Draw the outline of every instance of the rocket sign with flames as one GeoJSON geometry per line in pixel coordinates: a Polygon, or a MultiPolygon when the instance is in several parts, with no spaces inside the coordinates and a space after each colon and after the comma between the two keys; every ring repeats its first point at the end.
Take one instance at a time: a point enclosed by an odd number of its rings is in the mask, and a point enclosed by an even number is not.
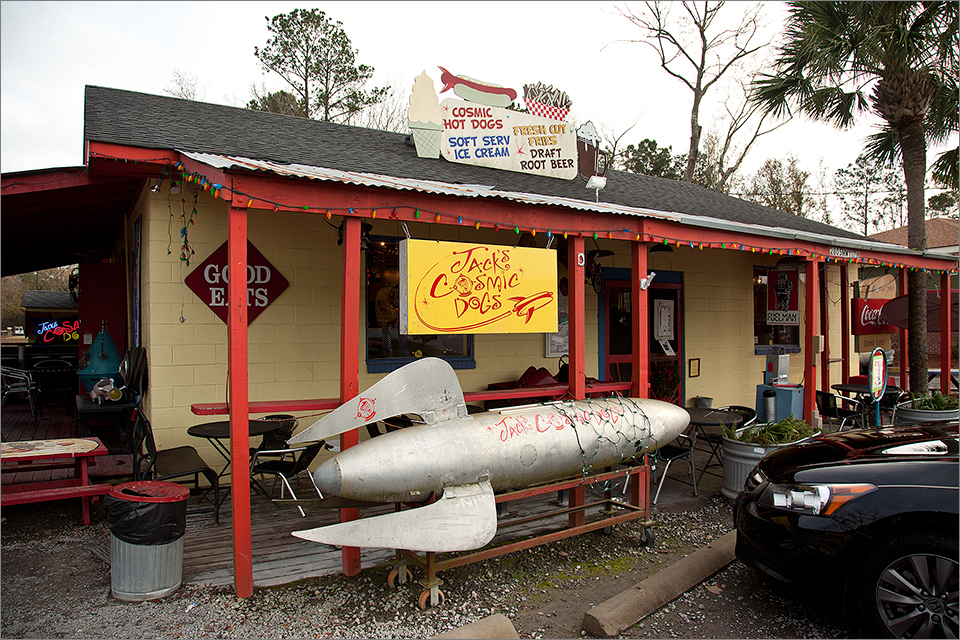
{"type": "Polygon", "coordinates": [[[472,333],[551,333],[557,331],[558,317],[556,289],[557,277],[556,251],[546,249],[406,239],[400,242],[400,332],[408,335],[472,333]]]}
{"type": "Polygon", "coordinates": [[[440,102],[432,81],[424,72],[415,79],[408,109],[408,121],[419,157],[442,158],[449,161],[571,180],[579,175],[585,179],[605,173],[605,162],[597,162],[599,140],[576,129],[566,121],[571,105],[570,97],[564,92],[542,83],[524,85],[524,102],[530,114],[508,109],[518,97],[516,90],[456,75],[441,66],[441,94],[450,91],[460,99],[449,97],[440,102]]]}

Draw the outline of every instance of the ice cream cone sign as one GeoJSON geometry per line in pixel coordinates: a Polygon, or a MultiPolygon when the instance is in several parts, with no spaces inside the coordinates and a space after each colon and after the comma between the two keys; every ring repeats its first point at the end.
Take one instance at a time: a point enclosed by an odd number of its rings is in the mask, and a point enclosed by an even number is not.
{"type": "Polygon", "coordinates": [[[439,103],[439,98],[434,88],[433,80],[424,71],[415,78],[410,99],[410,104],[408,108],[408,123],[411,129],[418,156],[424,158],[439,158],[441,141],[443,129],[444,112],[439,103]]]}

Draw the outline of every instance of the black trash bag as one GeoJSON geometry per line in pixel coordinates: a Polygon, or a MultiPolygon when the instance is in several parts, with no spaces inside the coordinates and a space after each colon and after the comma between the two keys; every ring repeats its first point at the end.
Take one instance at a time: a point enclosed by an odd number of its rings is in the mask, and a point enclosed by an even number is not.
{"type": "Polygon", "coordinates": [[[113,535],[125,542],[137,545],[153,545],[166,544],[177,540],[185,535],[187,501],[169,502],[149,502],[137,501],[134,493],[129,500],[121,499],[108,495],[103,498],[103,505],[106,511],[107,524],[113,535]]]}

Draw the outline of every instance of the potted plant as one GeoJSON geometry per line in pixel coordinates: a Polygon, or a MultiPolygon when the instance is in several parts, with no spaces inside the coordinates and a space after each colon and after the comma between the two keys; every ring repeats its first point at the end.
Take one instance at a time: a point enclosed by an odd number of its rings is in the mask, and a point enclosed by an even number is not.
{"type": "Polygon", "coordinates": [[[910,393],[911,398],[895,406],[894,420],[895,424],[912,424],[926,422],[956,421],[960,415],[958,408],[958,396],[950,395],[944,396],[938,391],[934,391],[931,395],[910,393]]]}
{"type": "Polygon", "coordinates": [[[731,426],[724,426],[722,439],[723,463],[723,486],[720,493],[733,501],[742,489],[749,474],[760,459],[773,450],[814,436],[821,433],[803,420],[795,419],[792,414],[779,422],[757,424],[737,429],[731,426]]]}

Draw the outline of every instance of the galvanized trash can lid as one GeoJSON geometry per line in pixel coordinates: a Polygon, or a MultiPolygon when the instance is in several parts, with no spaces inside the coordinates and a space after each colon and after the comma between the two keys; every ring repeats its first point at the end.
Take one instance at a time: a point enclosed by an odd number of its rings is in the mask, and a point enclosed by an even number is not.
{"type": "Polygon", "coordinates": [[[158,503],[168,503],[186,501],[190,494],[188,487],[174,483],[159,481],[135,481],[117,485],[107,494],[115,499],[133,502],[158,503]]]}

